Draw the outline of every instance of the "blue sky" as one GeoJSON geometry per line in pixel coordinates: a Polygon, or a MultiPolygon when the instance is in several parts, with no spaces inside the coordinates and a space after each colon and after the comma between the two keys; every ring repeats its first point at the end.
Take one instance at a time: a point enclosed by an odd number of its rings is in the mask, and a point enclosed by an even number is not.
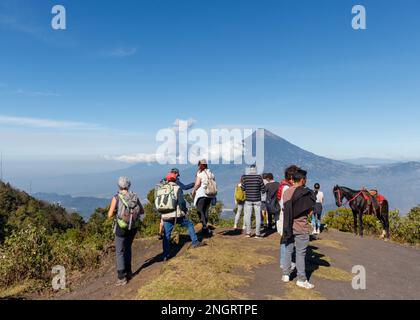
{"type": "Polygon", "coordinates": [[[10,158],[30,160],[39,158],[76,159],[133,153],[152,153],[155,149],[154,138],[158,130],[172,125],[175,119],[195,119],[195,126],[202,128],[245,126],[267,128],[301,147],[318,154],[339,159],[363,156],[402,159],[420,159],[420,18],[420,2],[416,0],[390,1],[307,0],[303,1],[148,0],[101,1],[59,0],[67,9],[67,31],[51,30],[51,8],[57,1],[1,0],[0,8],[0,150],[10,158]],[[367,31],[356,31],[351,28],[352,6],[361,3],[367,8],[367,31]]]}

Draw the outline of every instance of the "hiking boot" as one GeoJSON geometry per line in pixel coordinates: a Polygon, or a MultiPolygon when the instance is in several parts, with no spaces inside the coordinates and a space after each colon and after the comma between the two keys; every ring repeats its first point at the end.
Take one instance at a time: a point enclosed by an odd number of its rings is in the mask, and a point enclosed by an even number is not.
{"type": "Polygon", "coordinates": [[[313,284],[309,283],[310,282],[306,280],[305,282],[301,281],[297,281],[297,283],[296,283],[298,287],[310,290],[314,288],[315,286],[313,284]]]}
{"type": "Polygon", "coordinates": [[[116,283],[116,285],[117,287],[122,286],[128,285],[127,284],[128,282],[126,278],[122,279],[118,279],[116,283]]]}
{"type": "Polygon", "coordinates": [[[290,282],[290,276],[286,275],[283,275],[281,281],[282,279],[282,282],[286,283],[290,282]]]}

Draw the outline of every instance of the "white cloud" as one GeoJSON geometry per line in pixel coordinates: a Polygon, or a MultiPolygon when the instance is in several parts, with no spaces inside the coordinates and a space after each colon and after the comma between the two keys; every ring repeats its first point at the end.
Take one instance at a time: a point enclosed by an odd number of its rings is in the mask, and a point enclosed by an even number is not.
{"type": "Polygon", "coordinates": [[[0,115],[0,124],[6,125],[17,126],[31,127],[46,128],[58,129],[62,128],[67,129],[98,129],[100,125],[81,122],[66,121],[47,119],[34,118],[24,117],[18,117],[12,116],[0,115]]]}
{"type": "Polygon", "coordinates": [[[126,48],[120,47],[106,53],[106,56],[111,57],[119,58],[123,58],[131,56],[136,54],[137,52],[137,48],[126,48]]]}
{"type": "Polygon", "coordinates": [[[155,154],[150,154],[141,153],[137,154],[130,155],[110,156],[103,157],[107,160],[111,160],[133,164],[134,163],[150,163],[157,162],[157,155],[155,154]]]}
{"type": "Polygon", "coordinates": [[[22,89],[18,89],[13,92],[13,94],[24,95],[32,96],[47,97],[60,97],[60,95],[56,93],[52,92],[40,91],[26,91],[22,89]]]}

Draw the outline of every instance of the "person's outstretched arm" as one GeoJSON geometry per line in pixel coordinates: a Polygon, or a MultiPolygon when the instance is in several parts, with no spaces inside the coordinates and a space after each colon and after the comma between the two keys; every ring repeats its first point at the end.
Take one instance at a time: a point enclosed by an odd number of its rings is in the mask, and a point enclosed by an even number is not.
{"type": "Polygon", "coordinates": [[[196,183],[191,183],[186,185],[181,182],[182,181],[177,180],[177,183],[180,188],[184,191],[190,190],[190,189],[194,188],[195,184],[196,183]]]}

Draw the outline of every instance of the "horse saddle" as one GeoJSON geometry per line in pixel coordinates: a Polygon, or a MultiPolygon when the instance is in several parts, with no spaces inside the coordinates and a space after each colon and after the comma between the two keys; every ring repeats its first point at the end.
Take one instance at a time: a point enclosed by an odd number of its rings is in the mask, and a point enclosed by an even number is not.
{"type": "Polygon", "coordinates": [[[363,196],[367,203],[366,212],[364,213],[371,215],[376,215],[377,213],[380,209],[380,207],[379,203],[376,198],[378,194],[377,190],[364,190],[362,193],[363,196]]]}

